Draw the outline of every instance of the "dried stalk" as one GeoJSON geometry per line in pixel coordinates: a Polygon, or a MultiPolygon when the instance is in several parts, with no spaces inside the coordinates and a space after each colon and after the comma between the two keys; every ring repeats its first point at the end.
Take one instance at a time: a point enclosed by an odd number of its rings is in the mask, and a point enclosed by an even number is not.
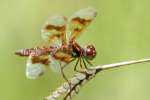
{"type": "Polygon", "coordinates": [[[77,73],[69,80],[71,85],[71,91],[69,85],[67,82],[64,83],[59,87],[51,94],[49,96],[45,97],[45,100],[57,100],[60,96],[64,96],[63,99],[64,100],[70,100],[73,95],[77,93],[78,93],[79,90],[82,85],[83,85],[89,80],[94,77],[97,73],[102,71],[103,70],[111,69],[114,68],[118,67],[122,67],[126,65],[128,65],[140,63],[149,62],[150,60],[150,58],[146,58],[148,59],[144,59],[136,60],[128,61],[116,63],[111,64],[101,65],[94,67],[91,68],[87,70],[85,70],[81,73],[77,73]]]}

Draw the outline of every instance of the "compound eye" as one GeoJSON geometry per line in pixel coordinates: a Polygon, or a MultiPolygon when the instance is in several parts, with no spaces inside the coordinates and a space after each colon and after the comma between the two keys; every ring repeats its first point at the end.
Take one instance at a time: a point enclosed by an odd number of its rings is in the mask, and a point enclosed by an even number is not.
{"type": "Polygon", "coordinates": [[[86,49],[86,57],[91,60],[96,56],[96,51],[94,46],[92,45],[88,45],[86,49]]]}

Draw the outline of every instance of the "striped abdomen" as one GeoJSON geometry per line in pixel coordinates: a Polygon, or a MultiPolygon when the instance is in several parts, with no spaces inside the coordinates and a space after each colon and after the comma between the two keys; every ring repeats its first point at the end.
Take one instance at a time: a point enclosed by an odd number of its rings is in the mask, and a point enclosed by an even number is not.
{"type": "Polygon", "coordinates": [[[34,56],[38,56],[48,54],[53,52],[56,51],[57,47],[51,47],[53,46],[49,47],[44,47],[38,48],[40,47],[35,48],[25,49],[21,49],[15,52],[16,55],[23,56],[29,56],[31,54],[34,56]]]}

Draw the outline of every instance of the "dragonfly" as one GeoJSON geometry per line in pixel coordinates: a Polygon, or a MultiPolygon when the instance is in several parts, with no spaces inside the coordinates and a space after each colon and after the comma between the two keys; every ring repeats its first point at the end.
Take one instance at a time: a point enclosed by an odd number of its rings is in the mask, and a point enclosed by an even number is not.
{"type": "Polygon", "coordinates": [[[27,58],[26,69],[26,77],[29,79],[36,79],[40,76],[44,74],[48,67],[49,66],[51,66],[54,71],[58,71],[59,70],[62,74],[65,80],[68,81],[64,73],[64,68],[72,62],[75,61],[74,71],[80,72],[78,67],[77,66],[83,69],[88,69],[88,68],[87,64],[92,65],[91,61],[95,58],[97,53],[95,47],[91,44],[87,45],[85,48],[80,45],[77,41],[77,39],[83,32],[89,24],[93,21],[97,14],[96,10],[93,8],[85,8],[76,12],[70,17],[68,18],[64,16],[59,15],[53,16],[50,17],[43,26],[41,30],[41,37],[50,44],[47,46],[31,48],[20,49],[15,52],[16,55],[23,57],[29,57],[27,58]]]}

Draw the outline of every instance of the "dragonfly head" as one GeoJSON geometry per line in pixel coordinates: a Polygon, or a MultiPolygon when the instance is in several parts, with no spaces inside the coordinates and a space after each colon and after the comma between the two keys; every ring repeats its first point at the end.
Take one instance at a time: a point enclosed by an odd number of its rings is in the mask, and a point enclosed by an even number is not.
{"type": "Polygon", "coordinates": [[[92,60],[94,57],[95,59],[96,54],[96,50],[94,46],[92,45],[87,45],[86,50],[85,48],[85,53],[84,54],[87,59],[92,60]]]}

